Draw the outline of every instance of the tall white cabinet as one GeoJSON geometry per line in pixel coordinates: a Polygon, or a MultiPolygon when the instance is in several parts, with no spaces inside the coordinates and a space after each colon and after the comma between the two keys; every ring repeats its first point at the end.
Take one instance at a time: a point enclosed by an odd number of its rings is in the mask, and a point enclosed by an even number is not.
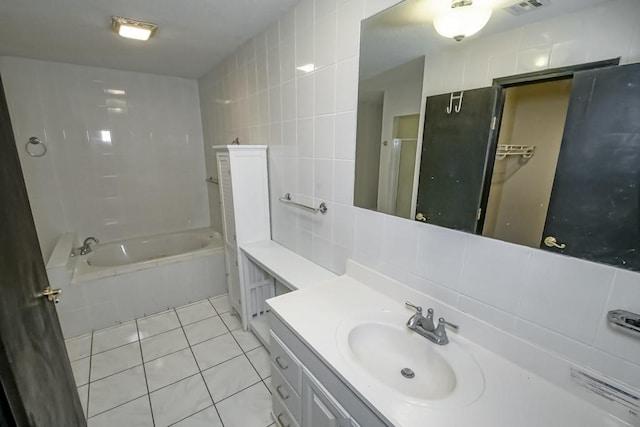
{"type": "Polygon", "coordinates": [[[247,300],[250,296],[242,285],[243,259],[240,255],[240,246],[254,242],[271,240],[268,182],[267,157],[267,145],[229,145],[212,147],[216,155],[220,193],[223,232],[227,271],[228,289],[231,306],[242,318],[243,327],[246,331],[249,317],[247,300]]]}

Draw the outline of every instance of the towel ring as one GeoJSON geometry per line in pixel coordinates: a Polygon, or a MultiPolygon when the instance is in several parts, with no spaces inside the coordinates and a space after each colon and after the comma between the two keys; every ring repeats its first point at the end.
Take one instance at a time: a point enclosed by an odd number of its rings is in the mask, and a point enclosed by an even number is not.
{"type": "Polygon", "coordinates": [[[25,149],[28,154],[32,157],[41,157],[45,155],[47,151],[47,148],[45,144],[41,142],[39,138],[35,137],[30,137],[28,141],[25,146],[25,149]],[[38,146],[42,147],[41,152],[40,153],[32,151],[31,146],[37,147],[38,146]]]}

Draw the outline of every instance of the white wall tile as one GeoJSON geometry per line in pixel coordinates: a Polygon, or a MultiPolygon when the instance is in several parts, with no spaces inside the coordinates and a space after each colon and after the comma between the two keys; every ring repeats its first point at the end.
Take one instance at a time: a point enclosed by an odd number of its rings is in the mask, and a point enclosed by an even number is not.
{"type": "Polygon", "coordinates": [[[335,65],[331,65],[314,73],[314,78],[315,114],[318,115],[330,114],[335,112],[336,108],[336,69],[335,65]]]}
{"type": "Polygon", "coordinates": [[[443,228],[430,225],[425,225],[419,229],[419,243],[416,273],[420,276],[430,280],[442,286],[455,290],[459,289],[467,239],[467,235],[459,232],[453,233],[443,228]]]}
{"type": "Polygon", "coordinates": [[[314,122],[315,133],[313,154],[313,158],[333,159],[334,155],[335,121],[335,115],[327,115],[323,116],[315,117],[314,122]]]}
{"type": "Polygon", "coordinates": [[[59,236],[68,231],[77,231],[80,237],[92,235],[104,241],[206,226],[210,224],[204,153],[204,144],[197,82],[193,80],[17,58],[2,57],[0,66],[24,175],[45,261],[59,236]],[[41,137],[50,150],[43,159],[29,158],[24,151],[22,142],[31,136],[41,137]],[[109,94],[111,89],[124,90],[125,94],[109,94]],[[163,213],[170,210],[175,213],[170,218],[163,213]],[[181,205],[175,205],[179,193],[181,205]]]}
{"type": "Polygon", "coordinates": [[[469,236],[459,291],[464,294],[500,309],[513,314],[516,310],[525,273],[525,268],[529,262],[530,252],[528,248],[485,238],[473,236],[469,236]]]}
{"type": "Polygon", "coordinates": [[[358,58],[355,57],[339,62],[337,66],[336,83],[336,111],[339,112],[351,111],[356,109],[358,86],[358,58]]]}
{"type": "Polygon", "coordinates": [[[314,196],[319,199],[324,201],[327,200],[333,200],[333,189],[334,187],[333,182],[334,176],[333,172],[334,162],[328,159],[314,159],[314,196]]]}
{"type": "Polygon", "coordinates": [[[334,163],[334,189],[333,196],[335,202],[346,204],[353,204],[354,178],[355,161],[346,161],[336,160],[334,163]]]}
{"type": "Polygon", "coordinates": [[[592,344],[599,324],[605,303],[612,285],[614,269],[609,267],[576,259],[558,256],[541,250],[533,250],[530,267],[524,280],[520,305],[517,313],[520,317],[536,323],[542,326],[588,344],[592,344]]]}
{"type": "Polygon", "coordinates": [[[314,118],[306,118],[304,119],[299,119],[297,122],[298,156],[301,157],[311,158],[314,157],[314,118]]]}
{"type": "Polygon", "coordinates": [[[607,319],[607,313],[611,310],[624,310],[636,313],[640,313],[640,281],[636,273],[617,270],[612,289],[601,316],[598,331],[594,342],[595,347],[605,352],[611,353],[621,357],[634,363],[640,365],[640,340],[630,339],[629,335],[618,329],[614,329],[609,323],[607,319]]]}
{"type": "Polygon", "coordinates": [[[334,150],[335,158],[342,160],[355,160],[355,147],[357,119],[355,112],[348,112],[335,115],[335,135],[334,139],[335,143],[334,150]]]}
{"type": "Polygon", "coordinates": [[[306,74],[296,78],[296,92],[297,114],[297,118],[313,117],[314,111],[314,74],[306,74]]]}
{"type": "Polygon", "coordinates": [[[341,41],[337,45],[337,60],[339,61],[357,55],[359,51],[360,29],[360,23],[363,18],[364,12],[364,0],[349,0],[341,4],[337,11],[337,40],[341,41]]]}
{"type": "MultiPolygon", "coordinates": [[[[603,315],[610,308],[594,283],[599,270],[591,277],[584,280],[586,284],[580,297],[604,303],[602,307],[580,302],[568,311],[575,317],[564,323],[565,330],[553,324],[570,289],[568,281],[558,283],[552,268],[574,279],[581,275],[592,276],[590,268],[547,253],[551,260],[540,262],[540,273],[529,274],[527,269],[529,254],[540,252],[479,237],[431,226],[418,226],[415,265],[410,266],[413,255],[401,256],[390,249],[383,255],[384,242],[393,240],[399,252],[414,246],[415,236],[400,231],[410,229],[415,223],[352,207],[360,20],[397,3],[396,0],[304,0],[214,71],[210,80],[201,79],[201,92],[216,93],[218,91],[234,101],[202,117],[213,117],[205,122],[205,135],[251,135],[251,141],[261,136],[258,127],[249,129],[246,67],[251,62],[251,45],[256,62],[266,48],[268,82],[272,88],[282,83],[280,119],[270,112],[271,134],[282,135],[282,145],[270,146],[270,177],[274,240],[338,273],[342,273],[347,256],[405,282],[414,288],[471,313],[544,348],[619,379],[624,377],[627,370],[630,383],[640,384],[635,346],[608,332],[603,315]],[[290,191],[295,199],[315,206],[319,195],[331,197],[327,216],[315,216],[275,203],[280,193],[290,191]],[[549,294],[556,298],[538,311],[547,313],[536,317],[532,299],[538,298],[540,276],[555,284],[549,294]],[[581,321],[580,311],[589,306],[597,317],[595,324],[590,313],[585,320],[584,335],[576,334],[574,320],[581,321]],[[271,62],[279,32],[280,81],[271,76],[271,62]],[[333,169],[331,194],[326,190],[324,169],[333,169]],[[615,343],[622,350],[621,358],[606,352],[606,346],[615,343]],[[295,68],[313,62],[316,68],[309,74],[295,68]],[[325,78],[327,67],[333,67],[335,76],[333,83],[325,78]],[[589,345],[578,341],[599,332],[589,345]],[[336,43],[332,49],[332,31],[324,32],[330,28],[336,33],[336,43]],[[519,317],[518,303],[528,318],[519,317]],[[531,277],[523,296],[525,277],[531,277]],[[328,135],[333,120],[334,137],[328,135]],[[309,76],[315,81],[310,92],[309,76]],[[385,221],[388,239],[384,238],[385,221]]],[[[451,42],[451,50],[427,54],[423,96],[490,85],[490,79],[583,61],[584,58],[619,56],[640,61],[640,31],[635,24],[640,9],[635,0],[616,1],[486,37],[482,34],[459,43],[451,42]]],[[[630,282],[640,275],[629,272],[630,282]]],[[[269,100],[270,111],[277,104],[269,100]]]]}
{"type": "Polygon", "coordinates": [[[405,219],[387,215],[384,221],[383,249],[382,254],[384,262],[388,263],[400,269],[407,271],[415,271],[418,250],[418,233],[420,224],[415,221],[406,221],[405,219]]]}

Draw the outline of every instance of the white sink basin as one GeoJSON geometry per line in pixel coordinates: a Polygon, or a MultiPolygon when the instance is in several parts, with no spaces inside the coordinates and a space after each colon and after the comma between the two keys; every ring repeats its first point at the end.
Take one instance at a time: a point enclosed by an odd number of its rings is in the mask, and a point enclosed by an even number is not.
{"type": "Polygon", "coordinates": [[[437,345],[407,328],[405,324],[411,314],[384,311],[359,315],[345,320],[339,326],[337,332],[337,343],[342,356],[364,375],[371,378],[379,386],[394,394],[408,403],[439,408],[452,408],[465,406],[478,399],[484,390],[484,378],[478,363],[465,346],[453,333],[449,333],[450,342],[443,346],[437,345]],[[412,371],[403,373],[405,367],[412,371]]]}

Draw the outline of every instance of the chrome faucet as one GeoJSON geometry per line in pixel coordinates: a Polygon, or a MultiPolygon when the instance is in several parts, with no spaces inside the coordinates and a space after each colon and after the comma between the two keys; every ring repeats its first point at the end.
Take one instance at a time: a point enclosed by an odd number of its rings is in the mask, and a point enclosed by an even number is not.
{"type": "Polygon", "coordinates": [[[439,318],[438,324],[436,327],[433,322],[433,308],[428,308],[426,318],[422,314],[422,307],[417,306],[407,301],[406,305],[416,310],[416,313],[407,321],[406,326],[432,342],[439,345],[446,345],[449,341],[446,331],[446,325],[456,331],[460,328],[459,327],[446,321],[443,317],[439,318]]]}
{"type": "Polygon", "coordinates": [[[79,252],[79,255],[84,255],[91,252],[92,250],[91,246],[91,242],[92,242],[96,244],[100,242],[94,237],[87,237],[84,241],[82,247],[78,248],[79,252]]]}

